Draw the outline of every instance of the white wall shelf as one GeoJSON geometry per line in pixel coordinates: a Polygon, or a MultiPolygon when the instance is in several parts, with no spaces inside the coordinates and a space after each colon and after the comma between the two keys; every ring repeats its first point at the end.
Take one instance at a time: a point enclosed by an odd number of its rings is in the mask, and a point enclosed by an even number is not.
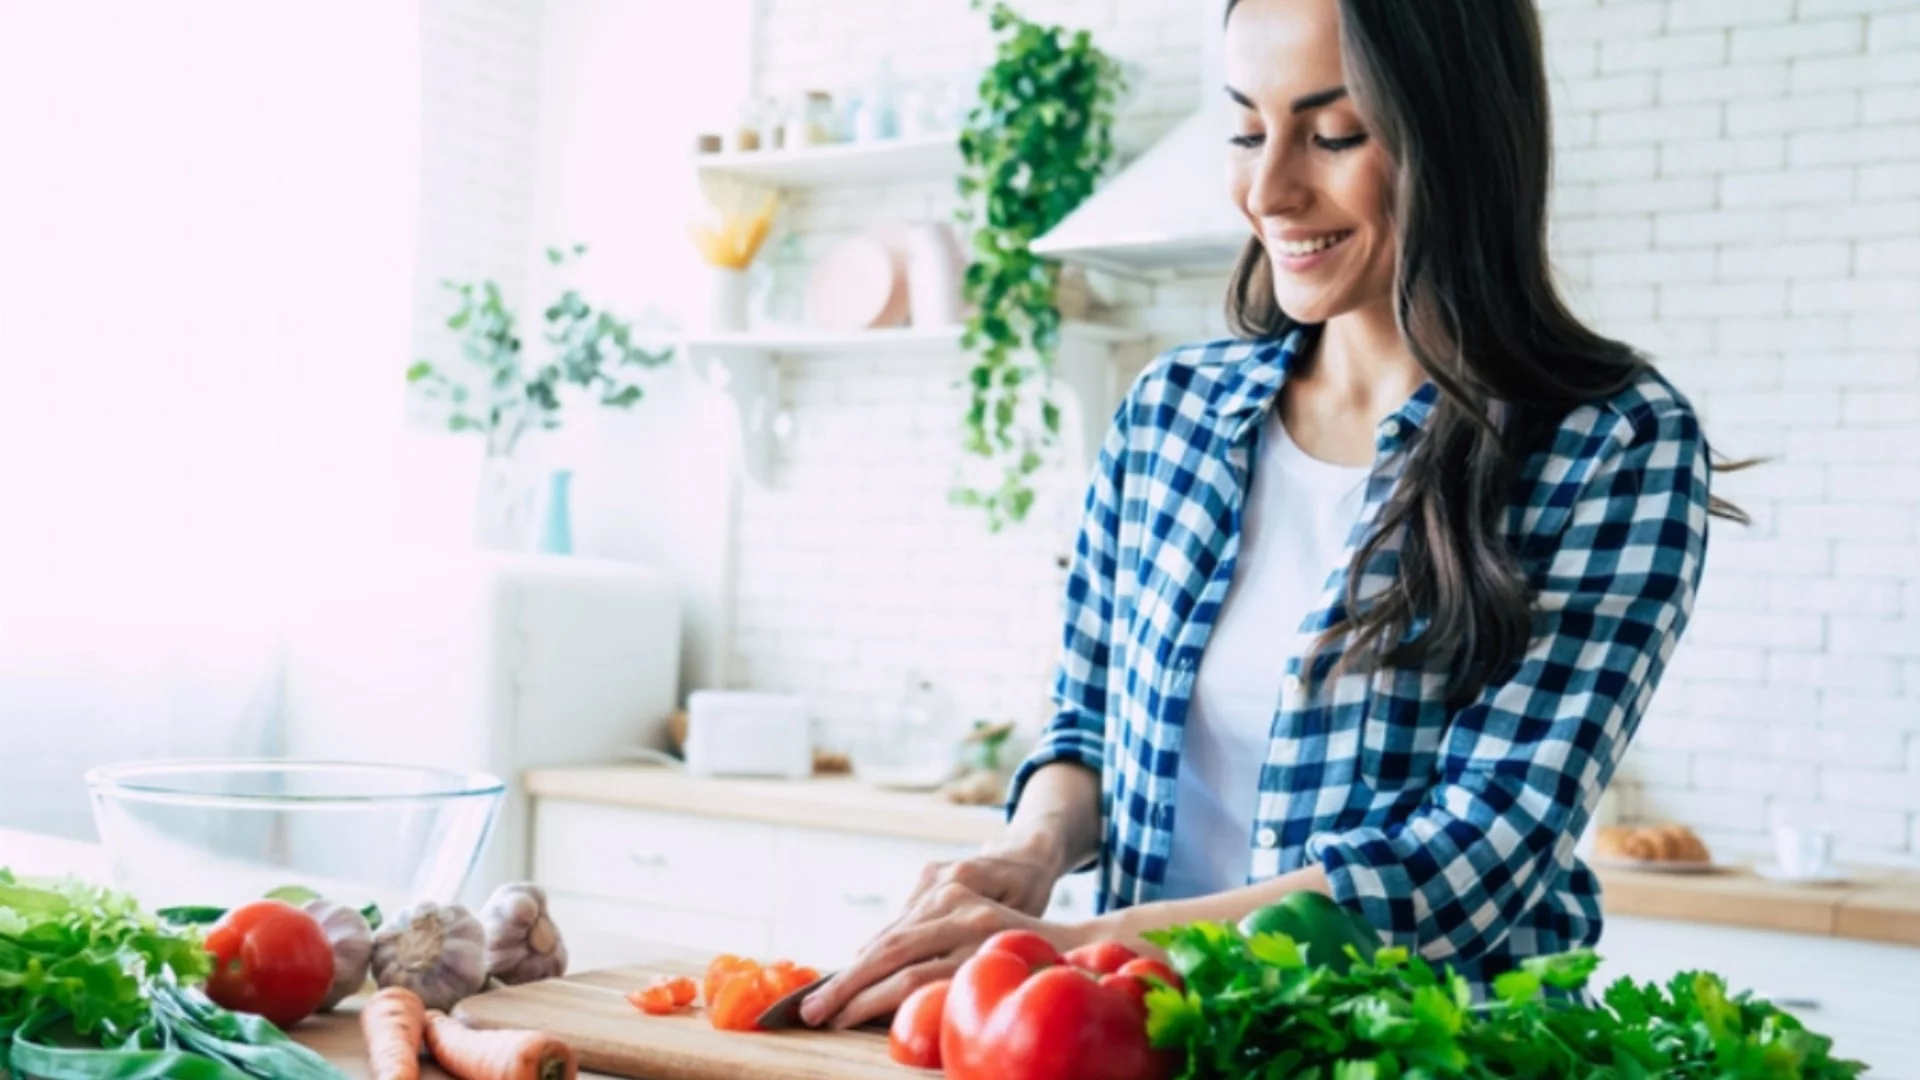
{"type": "Polygon", "coordinates": [[[953,181],[963,166],[955,133],[863,143],[845,143],[791,150],[767,150],[694,155],[695,166],[704,174],[720,174],[781,188],[807,188],[848,185],[953,181]]]}
{"type": "MultiPolygon", "coordinates": [[[[748,476],[763,484],[771,475],[779,409],[778,355],[839,355],[884,356],[914,355],[959,349],[962,327],[896,328],[848,332],[773,330],[686,336],[680,342],[693,368],[733,397],[739,416],[743,460],[748,476]]],[[[1063,323],[1057,368],[1058,377],[1079,399],[1086,419],[1084,437],[1089,462],[1104,432],[1105,421],[1124,390],[1112,360],[1116,347],[1148,340],[1146,331],[1089,322],[1063,323]]]]}

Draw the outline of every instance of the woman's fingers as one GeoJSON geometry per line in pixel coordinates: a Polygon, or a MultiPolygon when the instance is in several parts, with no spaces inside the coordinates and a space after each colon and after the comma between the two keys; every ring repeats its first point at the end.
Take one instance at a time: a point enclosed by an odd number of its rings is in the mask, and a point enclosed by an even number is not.
{"type": "MultiPolygon", "coordinates": [[[[965,957],[958,949],[952,954],[903,968],[854,995],[832,1020],[833,1026],[840,1029],[851,1028],[893,1011],[914,991],[933,981],[951,976],[965,957]]],[[[970,955],[977,945],[965,947],[964,952],[970,955]]]]}
{"type": "Polygon", "coordinates": [[[806,999],[801,1012],[802,1019],[810,1026],[817,1026],[836,1016],[856,995],[905,968],[942,955],[956,946],[967,932],[966,924],[929,911],[923,918],[902,921],[880,935],[867,945],[853,964],[830,979],[806,999]]]}

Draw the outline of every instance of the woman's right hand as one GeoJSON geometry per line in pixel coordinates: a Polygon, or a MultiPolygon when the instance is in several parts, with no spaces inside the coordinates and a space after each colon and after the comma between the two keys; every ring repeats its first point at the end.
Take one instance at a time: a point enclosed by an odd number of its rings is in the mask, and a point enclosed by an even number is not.
{"type": "Polygon", "coordinates": [[[1041,843],[993,848],[976,855],[952,861],[932,863],[925,867],[906,906],[906,911],[913,912],[921,899],[949,885],[957,885],[987,899],[1032,916],[1042,916],[1050,904],[1053,887],[1064,869],[1041,843]]]}

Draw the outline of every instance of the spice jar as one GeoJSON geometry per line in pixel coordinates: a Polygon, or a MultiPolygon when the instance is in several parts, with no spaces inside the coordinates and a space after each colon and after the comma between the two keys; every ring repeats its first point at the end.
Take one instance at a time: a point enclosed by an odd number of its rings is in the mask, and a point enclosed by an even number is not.
{"type": "Polygon", "coordinates": [[[784,142],[787,149],[794,149],[825,144],[834,141],[835,119],[831,94],[824,91],[807,91],[798,101],[793,111],[787,117],[784,142]]]}

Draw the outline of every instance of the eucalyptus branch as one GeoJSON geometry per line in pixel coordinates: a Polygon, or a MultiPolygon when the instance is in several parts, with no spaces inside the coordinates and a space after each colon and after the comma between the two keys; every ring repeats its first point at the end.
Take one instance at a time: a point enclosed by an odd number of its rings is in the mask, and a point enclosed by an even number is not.
{"type": "MultiPolygon", "coordinates": [[[[459,334],[461,357],[479,369],[479,387],[471,387],[422,358],[409,367],[406,380],[420,397],[447,404],[446,425],[453,432],[477,431],[484,436],[489,456],[510,456],[528,430],[557,430],[561,421],[560,386],[570,385],[596,392],[599,405],[625,409],[641,400],[645,391],[632,377],[637,371],[659,367],[673,359],[671,346],[652,352],[637,343],[630,324],[605,310],[596,310],[571,288],[543,312],[546,327],[542,336],[552,353],[551,361],[531,367],[524,362],[513,312],[505,305],[499,286],[491,280],[479,283],[443,282],[460,299],[458,309],[445,321],[446,328],[459,334]]],[[[584,245],[575,245],[571,252],[548,248],[548,261],[557,266],[586,252],[584,245]]]]}

